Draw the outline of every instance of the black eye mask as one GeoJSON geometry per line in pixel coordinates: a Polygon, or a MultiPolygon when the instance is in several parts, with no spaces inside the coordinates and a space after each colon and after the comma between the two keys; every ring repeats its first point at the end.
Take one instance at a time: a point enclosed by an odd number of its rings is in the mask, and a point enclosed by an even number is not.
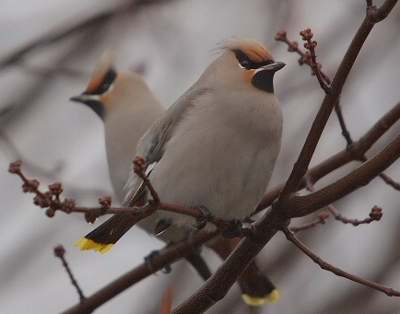
{"type": "Polygon", "coordinates": [[[105,75],[102,81],[94,91],[90,92],[91,95],[100,95],[106,92],[115,80],[117,76],[117,72],[112,68],[110,68],[105,75]]]}
{"type": "Polygon", "coordinates": [[[273,60],[268,60],[261,62],[255,62],[250,59],[243,51],[237,49],[233,51],[240,65],[246,69],[256,69],[266,65],[270,64],[274,62],[273,60]]]}

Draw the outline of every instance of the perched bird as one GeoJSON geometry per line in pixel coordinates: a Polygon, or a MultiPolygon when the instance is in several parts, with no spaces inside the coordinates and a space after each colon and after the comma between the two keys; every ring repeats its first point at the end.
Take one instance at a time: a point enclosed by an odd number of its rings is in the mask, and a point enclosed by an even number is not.
{"type": "MultiPolygon", "coordinates": [[[[80,95],[71,98],[72,101],[84,104],[91,108],[104,123],[105,142],[107,159],[112,186],[118,200],[122,203],[124,196],[123,188],[128,178],[133,159],[136,154],[136,146],[140,138],[151,125],[162,115],[165,110],[150,90],[140,75],[132,72],[117,72],[113,64],[111,56],[106,53],[99,61],[84,92],[80,95]]],[[[93,249],[103,253],[111,249],[113,243],[109,241],[103,243],[98,239],[86,238],[79,242],[80,249],[93,249]]],[[[122,227],[123,222],[118,226],[122,227]]]]}
{"type": "MultiPolygon", "coordinates": [[[[86,89],[82,94],[71,98],[72,101],[84,104],[91,108],[104,123],[105,143],[109,172],[113,189],[117,197],[118,201],[122,203],[124,195],[123,188],[128,178],[138,141],[145,132],[162,114],[165,110],[150,90],[140,75],[130,72],[117,72],[112,62],[110,55],[104,55],[97,64],[86,89]]],[[[131,227],[129,220],[121,219],[125,217],[116,215],[105,224],[87,235],[76,243],[83,250],[93,250],[104,253],[109,251],[122,234],[113,235],[102,231],[110,225],[119,228],[131,227]]],[[[203,260],[195,252],[186,258],[204,278],[211,274],[203,260]]],[[[171,243],[175,239],[180,240],[187,236],[186,230],[173,227],[159,237],[167,243],[171,243]]],[[[137,224],[152,235],[157,222],[151,217],[137,224]]]]}
{"type": "MultiPolygon", "coordinates": [[[[280,105],[274,94],[273,78],[275,73],[283,67],[284,63],[274,61],[267,49],[257,42],[249,40],[235,40],[226,44],[223,52],[215,61],[210,64],[195,84],[185,92],[145,134],[138,143],[136,154],[143,157],[152,168],[149,178],[162,201],[168,203],[179,204],[189,207],[206,207],[212,216],[226,220],[242,220],[252,213],[261,199],[268,185],[280,149],[282,128],[282,117],[280,105]]],[[[190,226],[193,222],[191,217],[163,211],[157,213],[159,220],[171,221],[173,225],[190,226]]],[[[129,204],[138,194],[142,181],[139,177],[130,172],[125,203],[129,204]]]]}
{"type": "MultiPolygon", "coordinates": [[[[280,147],[282,120],[279,104],[273,93],[273,81],[274,73],[283,67],[283,63],[274,61],[270,53],[258,42],[247,40],[235,40],[225,45],[222,53],[205,71],[200,78],[146,133],[139,142],[136,153],[128,157],[128,165],[134,155],[143,156],[148,164],[152,164],[151,181],[163,202],[180,204],[190,207],[204,206],[213,216],[227,220],[246,218],[254,209],[260,200],[269,182],[280,147]]],[[[102,245],[100,250],[107,250],[133,225],[128,215],[115,215],[110,219],[87,235],[83,248],[94,248],[98,244],[102,245]]],[[[154,228],[162,222],[167,226],[172,225],[163,235],[168,241],[176,242],[187,236],[186,230],[192,223],[190,218],[166,212],[157,212],[143,222],[146,230],[154,228]]],[[[136,196],[142,180],[131,175],[131,170],[126,170],[126,176],[130,175],[127,186],[126,205],[136,196]]],[[[263,303],[267,297],[272,298],[278,297],[270,284],[265,294],[253,296],[249,293],[243,296],[246,302],[255,305],[263,303]]]]}

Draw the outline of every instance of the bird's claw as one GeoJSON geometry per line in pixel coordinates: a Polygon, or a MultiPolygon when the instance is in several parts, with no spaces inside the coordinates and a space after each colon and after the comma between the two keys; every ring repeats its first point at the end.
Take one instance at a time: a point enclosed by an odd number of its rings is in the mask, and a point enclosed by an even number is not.
{"type": "Polygon", "coordinates": [[[231,220],[223,231],[222,235],[227,238],[245,237],[253,235],[252,234],[252,225],[250,224],[245,224],[241,222],[243,221],[237,220],[231,220]]]}
{"type": "Polygon", "coordinates": [[[206,225],[208,221],[212,220],[213,216],[208,208],[204,206],[197,206],[199,207],[195,207],[200,211],[201,215],[201,216],[197,218],[195,224],[192,226],[196,229],[199,230],[203,229],[206,225]]]}
{"type": "MultiPolygon", "coordinates": [[[[160,254],[158,250],[157,250],[150,252],[146,257],[145,255],[144,260],[147,266],[153,274],[154,273],[156,272],[153,262],[153,259],[160,254]]],[[[164,267],[162,270],[163,273],[167,274],[171,272],[172,270],[171,266],[168,264],[164,266],[164,267]]]]}

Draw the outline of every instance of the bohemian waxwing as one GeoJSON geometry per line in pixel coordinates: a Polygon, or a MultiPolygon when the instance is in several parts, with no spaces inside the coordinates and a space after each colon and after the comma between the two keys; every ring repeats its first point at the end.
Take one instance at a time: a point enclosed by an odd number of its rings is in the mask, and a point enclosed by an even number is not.
{"type": "MultiPolygon", "coordinates": [[[[152,169],[149,177],[162,202],[182,205],[188,207],[205,207],[214,217],[226,220],[242,220],[252,213],[261,199],[268,185],[280,149],[282,128],[282,117],[280,105],[274,94],[273,80],[275,72],[284,67],[284,63],[274,61],[270,53],[259,42],[248,40],[234,40],[225,45],[223,52],[204,72],[196,83],[182,96],[166,112],[145,134],[138,143],[136,154],[143,157],[152,169]]],[[[126,190],[125,204],[129,204],[141,192],[142,180],[130,170],[126,190]]],[[[164,211],[156,212],[159,220],[171,221],[173,225],[188,226],[193,225],[193,218],[164,211]]]]}
{"type": "MultiPolygon", "coordinates": [[[[145,82],[139,75],[132,72],[121,73],[116,71],[111,61],[110,55],[104,55],[99,62],[93,73],[90,81],[86,89],[81,95],[71,98],[71,100],[82,103],[90,107],[104,123],[106,151],[110,177],[113,189],[121,204],[124,197],[123,188],[128,178],[128,173],[131,168],[132,160],[135,155],[135,150],[139,139],[151,125],[165,111],[159,102],[152,93],[145,82]]],[[[102,233],[94,232],[93,238],[88,235],[77,243],[80,248],[84,250],[92,249],[105,254],[119,238],[122,234],[117,237],[107,237],[102,233]]],[[[196,252],[186,258],[203,277],[211,275],[204,261],[203,262],[196,252]]],[[[187,231],[181,228],[173,227],[159,237],[167,243],[173,242],[173,239],[181,239],[185,237],[187,231]]],[[[149,233],[153,233],[156,221],[150,218],[137,224],[149,233]]],[[[118,217],[111,221],[120,227],[124,224],[118,217]]]]}

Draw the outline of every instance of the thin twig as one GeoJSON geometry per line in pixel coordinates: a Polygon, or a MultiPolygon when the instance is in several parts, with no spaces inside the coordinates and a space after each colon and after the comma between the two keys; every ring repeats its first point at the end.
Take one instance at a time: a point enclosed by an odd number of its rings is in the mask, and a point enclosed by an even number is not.
{"type": "Polygon", "coordinates": [[[371,281],[365,279],[354,275],[344,271],[330,264],[311,251],[309,248],[298,239],[297,239],[293,233],[286,228],[282,228],[282,230],[286,236],[288,240],[294,244],[298,248],[306,255],[310,258],[324,270],[331,272],[338,276],[346,278],[352,281],[371,288],[384,293],[388,296],[393,296],[400,297],[400,292],[393,289],[371,281]]]}
{"type": "Polygon", "coordinates": [[[34,200],[34,204],[42,208],[46,209],[46,215],[50,218],[54,217],[57,211],[63,212],[67,214],[76,213],[84,214],[86,221],[93,224],[98,217],[110,214],[130,214],[136,218],[136,223],[153,214],[156,210],[160,210],[177,213],[195,218],[197,220],[204,220],[215,225],[218,229],[225,230],[231,226],[231,221],[226,221],[212,216],[206,217],[198,208],[188,208],[181,205],[161,203],[156,192],[147,177],[147,185],[153,189],[153,197],[156,197],[155,202],[149,206],[117,207],[112,207],[112,201],[111,197],[102,197],[98,199],[99,207],[89,207],[77,206],[75,199],[65,198],[61,197],[64,190],[61,183],[54,183],[49,185],[47,191],[43,192],[39,189],[41,183],[36,179],[28,179],[21,170],[22,163],[20,160],[9,164],[9,172],[18,176],[23,182],[22,188],[24,193],[31,193],[35,194],[34,200]]]}
{"type": "MultiPolygon", "coordinates": [[[[317,44],[316,40],[312,40],[313,36],[312,30],[308,28],[300,32],[302,39],[307,42],[303,45],[308,51],[306,52],[302,51],[296,41],[289,40],[285,31],[278,32],[275,37],[276,41],[284,42],[288,47],[288,51],[296,53],[301,57],[298,61],[300,65],[306,64],[311,68],[312,74],[316,76],[321,87],[327,95],[331,92],[331,80],[327,74],[322,71],[322,66],[316,59],[315,48],[317,44]]],[[[339,97],[334,105],[334,109],[341,129],[341,133],[345,140],[348,148],[352,146],[354,142],[351,135],[344,118],[339,99],[339,97]]],[[[383,173],[378,176],[384,181],[384,182],[396,190],[400,191],[400,183],[398,183],[387,175],[383,173]]],[[[357,156],[360,161],[367,161],[365,154],[357,156]]],[[[372,6],[372,3],[368,6],[372,6]]]]}
{"type": "Polygon", "coordinates": [[[160,202],[160,199],[158,195],[148,177],[145,173],[146,167],[146,162],[144,158],[142,157],[136,157],[133,162],[133,167],[135,174],[139,176],[143,181],[145,186],[146,186],[150,193],[153,199],[154,205],[155,207],[159,206],[160,202]]]}
{"type": "MultiPolygon", "coordinates": [[[[357,226],[365,224],[369,224],[372,222],[376,221],[380,221],[383,215],[383,212],[381,208],[377,206],[373,207],[370,212],[369,217],[366,218],[361,220],[348,218],[339,213],[339,211],[331,204],[327,205],[327,209],[337,221],[339,221],[345,224],[350,224],[354,226],[357,226]]],[[[306,175],[306,188],[311,192],[315,192],[315,188],[313,183],[310,177],[306,175]]]]}
{"type": "Polygon", "coordinates": [[[350,224],[356,227],[357,226],[365,224],[370,224],[371,222],[378,221],[382,218],[383,213],[381,208],[377,206],[374,206],[371,210],[368,217],[361,220],[348,218],[339,213],[337,209],[333,206],[331,204],[328,208],[329,212],[332,214],[335,219],[345,224],[350,224]]]}
{"type": "Polygon", "coordinates": [[[54,255],[61,260],[62,264],[70,279],[72,284],[75,288],[79,296],[80,301],[81,303],[84,301],[85,297],[82,290],[79,285],[72,272],[70,268],[68,263],[65,258],[65,248],[61,245],[59,245],[54,248],[54,255]]]}
{"type": "MultiPolygon", "coordinates": [[[[349,149],[345,149],[335,154],[319,164],[308,170],[297,188],[298,191],[306,186],[306,177],[309,176],[312,182],[316,182],[330,173],[351,162],[357,160],[358,156],[363,155],[400,119],[400,102],[399,102],[376,122],[358,141],[354,142],[349,149]]],[[[270,206],[277,198],[281,192],[284,185],[282,184],[267,192],[258,206],[255,213],[257,213],[270,206]]]]}
{"type": "Polygon", "coordinates": [[[297,233],[303,231],[308,230],[322,224],[325,224],[330,215],[326,212],[321,212],[323,213],[319,214],[317,218],[313,220],[308,223],[302,224],[304,225],[294,226],[290,227],[290,231],[294,233],[297,233]]]}
{"type": "Polygon", "coordinates": [[[286,201],[282,202],[282,211],[289,217],[301,217],[309,214],[323,207],[328,205],[350,193],[368,184],[373,179],[395,162],[400,156],[400,134],[378,154],[364,163],[358,168],[354,170],[349,174],[321,189],[308,195],[302,196],[295,195],[291,197],[286,201]]]}

